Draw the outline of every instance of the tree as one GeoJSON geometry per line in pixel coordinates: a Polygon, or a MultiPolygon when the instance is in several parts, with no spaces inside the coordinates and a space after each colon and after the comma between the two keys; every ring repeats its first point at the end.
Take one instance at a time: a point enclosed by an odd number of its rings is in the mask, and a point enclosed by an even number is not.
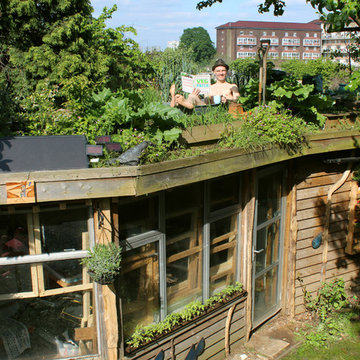
{"type": "Polygon", "coordinates": [[[191,28],[185,29],[180,39],[180,43],[179,48],[192,49],[194,56],[194,61],[198,63],[210,60],[215,54],[216,50],[212,41],[207,31],[202,27],[191,28]]]}
{"type": "Polygon", "coordinates": [[[153,68],[146,56],[141,52],[137,43],[126,35],[130,33],[137,34],[133,28],[122,26],[115,29],[107,28],[105,23],[117,9],[115,5],[110,9],[105,8],[97,20],[91,16],[92,9],[89,0],[21,0],[4,0],[0,4],[0,104],[8,104],[8,111],[17,111],[16,117],[21,118],[21,108],[25,118],[29,112],[29,98],[41,99],[42,109],[50,110],[54,118],[63,114],[57,115],[56,110],[66,109],[76,116],[81,116],[87,101],[92,92],[107,88],[115,91],[120,88],[135,88],[146,86],[153,77],[153,68]],[[4,92],[8,98],[3,97],[4,92]]]}
{"type": "MultiPolygon", "coordinates": [[[[357,0],[303,0],[308,3],[321,14],[321,19],[330,26],[330,30],[337,31],[341,31],[353,21],[360,27],[360,2],[357,0]]],[[[282,0],[266,0],[258,6],[259,13],[269,12],[272,6],[275,17],[283,15],[286,2],[282,0]]],[[[212,6],[213,4],[222,2],[222,0],[205,0],[197,3],[197,9],[200,10],[206,7],[212,6]]]]}

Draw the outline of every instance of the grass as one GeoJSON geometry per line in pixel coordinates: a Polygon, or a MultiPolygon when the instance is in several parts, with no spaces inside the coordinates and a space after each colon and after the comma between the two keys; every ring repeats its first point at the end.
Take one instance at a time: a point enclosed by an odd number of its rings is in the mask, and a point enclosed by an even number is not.
{"type": "Polygon", "coordinates": [[[303,331],[298,335],[302,345],[282,359],[289,360],[329,360],[333,359],[340,360],[351,360],[360,358],[360,309],[346,309],[339,314],[336,318],[336,323],[341,330],[337,335],[330,336],[327,330],[322,330],[320,326],[315,324],[309,325],[307,326],[307,330],[303,331]]]}

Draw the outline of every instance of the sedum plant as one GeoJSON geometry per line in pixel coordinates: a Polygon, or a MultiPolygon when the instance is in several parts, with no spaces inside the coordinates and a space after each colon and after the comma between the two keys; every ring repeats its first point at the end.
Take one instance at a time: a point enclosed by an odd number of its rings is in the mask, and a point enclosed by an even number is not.
{"type": "Polygon", "coordinates": [[[96,244],[93,248],[88,250],[89,256],[80,260],[81,264],[86,266],[90,275],[95,282],[102,284],[109,284],[113,282],[115,278],[120,274],[122,253],[122,248],[113,243],[107,244],[96,244]]]}

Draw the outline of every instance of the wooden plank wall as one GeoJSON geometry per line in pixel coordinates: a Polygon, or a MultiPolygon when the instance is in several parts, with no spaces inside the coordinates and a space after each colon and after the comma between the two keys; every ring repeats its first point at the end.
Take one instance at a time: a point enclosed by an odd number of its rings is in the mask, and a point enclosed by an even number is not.
{"type": "Polygon", "coordinates": [[[223,360],[225,357],[225,330],[228,313],[231,307],[235,306],[231,319],[229,334],[230,338],[229,342],[230,350],[245,342],[246,337],[245,318],[245,308],[246,298],[234,304],[230,304],[221,310],[218,311],[197,321],[173,335],[169,335],[168,337],[145,349],[140,351],[132,356],[128,355],[125,359],[141,360],[150,359],[154,359],[158,352],[162,349],[165,355],[164,358],[169,359],[184,360],[193,344],[196,346],[202,337],[205,339],[205,349],[202,355],[197,358],[200,360],[223,360]]]}
{"type": "MultiPolygon", "coordinates": [[[[324,255],[324,241],[318,249],[312,249],[312,241],[316,235],[324,231],[326,220],[325,211],[329,189],[339,180],[347,169],[347,165],[325,165],[322,158],[304,158],[297,162],[295,179],[296,185],[296,215],[298,232],[296,245],[295,284],[295,316],[305,312],[303,301],[303,293],[300,281],[314,295],[321,284],[323,277],[328,281],[336,277],[342,277],[346,282],[346,286],[349,291],[354,293],[360,289],[360,255],[352,256],[345,254],[346,238],[348,227],[348,217],[352,172],[343,185],[333,193],[330,210],[329,233],[327,250],[324,255]],[[324,259],[326,263],[324,277],[322,273],[324,259]]],[[[342,154],[338,157],[350,156],[342,154]]]]}

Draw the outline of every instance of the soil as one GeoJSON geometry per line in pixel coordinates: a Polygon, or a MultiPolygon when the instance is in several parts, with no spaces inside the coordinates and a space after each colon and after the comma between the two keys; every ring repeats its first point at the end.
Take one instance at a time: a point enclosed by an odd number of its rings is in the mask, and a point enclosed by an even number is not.
{"type": "Polygon", "coordinates": [[[261,326],[252,333],[249,341],[236,348],[232,349],[231,353],[225,360],[276,360],[280,359],[301,344],[295,334],[302,329],[309,320],[310,319],[296,319],[298,320],[291,319],[287,319],[283,316],[277,315],[261,326]],[[258,350],[262,347],[272,346],[275,340],[281,340],[285,343],[289,343],[283,351],[279,347],[279,352],[272,356],[265,354],[258,350]]]}

